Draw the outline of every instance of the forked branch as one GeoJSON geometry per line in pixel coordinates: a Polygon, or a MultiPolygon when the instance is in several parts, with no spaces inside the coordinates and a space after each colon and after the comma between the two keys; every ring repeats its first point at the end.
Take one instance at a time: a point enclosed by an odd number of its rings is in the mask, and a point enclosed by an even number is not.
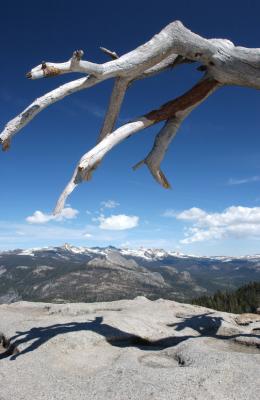
{"type": "MultiPolygon", "coordinates": [[[[105,79],[114,77],[123,76],[129,78],[133,78],[141,74],[146,70],[159,63],[172,54],[178,55],[190,60],[200,61],[204,63],[209,61],[216,51],[216,45],[194,33],[189,30],[179,21],[175,21],[168,25],[146,43],[138,47],[134,50],[112,61],[102,64],[98,64],[87,61],[81,59],[75,62],[73,57],[66,62],[60,63],[53,63],[49,62],[45,63],[45,68],[53,69],[57,75],[72,72],[78,72],[93,75],[99,78],[103,77],[105,79]]],[[[41,64],[31,70],[28,77],[32,79],[38,79],[47,76],[41,64]]]]}
{"type": "Polygon", "coordinates": [[[155,180],[166,189],[170,188],[171,186],[161,169],[160,166],[164,158],[170,144],[176,135],[179,128],[184,119],[189,115],[191,111],[195,108],[220,86],[217,81],[210,79],[203,79],[187,93],[163,106],[160,110],[149,113],[150,117],[156,115],[159,121],[167,113],[167,121],[164,126],[157,135],[152,149],[146,157],[146,158],[137,163],[133,168],[135,170],[143,165],[147,165],[147,166],[155,180]],[[168,116],[173,113],[172,117],[168,116]]]}
{"type": "Polygon", "coordinates": [[[164,129],[159,134],[152,151],[144,161],[149,167],[152,174],[158,182],[166,188],[170,187],[167,180],[159,167],[162,159],[172,138],[176,133],[179,126],[182,121],[188,114],[194,108],[205,99],[219,86],[218,82],[211,78],[205,78],[183,95],[165,104],[161,108],[152,111],[143,116],[128,123],[122,126],[107,136],[92,149],[82,156],[75,170],[71,179],[61,195],[54,210],[54,214],[59,214],[64,207],[67,198],[80,182],[89,179],[89,176],[97,167],[106,154],[114,147],[128,137],[154,124],[164,120],[169,120],[164,129]]]}
{"type": "MultiPolygon", "coordinates": [[[[13,136],[19,132],[24,127],[40,112],[44,110],[45,108],[69,95],[82,90],[87,89],[105,80],[105,77],[97,78],[91,75],[87,76],[67,83],[49,92],[33,101],[30,105],[14,118],[7,123],[0,135],[0,144],[2,144],[2,149],[5,151],[9,149],[13,136]]],[[[100,132],[98,141],[113,130],[115,124],[127,89],[131,82],[126,78],[116,78],[114,88],[112,92],[107,112],[100,132]]],[[[174,54],[167,58],[162,62],[150,69],[134,79],[141,79],[153,76],[169,68],[179,65],[179,62],[174,62],[178,56],[174,54]]],[[[78,53],[81,57],[83,55],[83,51],[79,50],[73,53],[74,58],[78,53]]],[[[106,54],[111,53],[116,54],[116,53],[106,49],[106,54]]],[[[44,66],[45,76],[47,76],[46,69],[44,66]]],[[[55,76],[50,72],[48,76],[55,76]]],[[[43,62],[41,68],[47,63],[43,62]]]]}
{"type": "Polygon", "coordinates": [[[124,139],[143,129],[161,121],[167,121],[157,136],[152,149],[145,159],[138,163],[135,167],[146,164],[153,176],[163,187],[168,188],[170,184],[161,170],[160,165],[171,141],[175,136],[180,125],[190,112],[209,96],[217,87],[225,85],[237,85],[260,89],[260,49],[250,49],[236,46],[228,40],[222,39],[206,39],[190,31],[178,20],[168,25],[146,43],[138,47],[134,50],[119,57],[116,52],[104,48],[100,49],[113,60],[101,64],[97,64],[83,59],[83,50],[77,50],[67,62],[59,63],[43,62],[28,73],[27,78],[35,79],[73,72],[84,73],[84,77],[67,83],[37,99],[15,118],[9,121],[0,135],[0,141],[4,150],[8,149],[12,137],[41,111],[48,106],[77,91],[88,88],[110,78],[114,78],[115,82],[103,124],[95,147],[84,155],[79,162],[70,181],[60,198],[55,209],[55,213],[60,212],[64,206],[67,197],[81,181],[88,180],[107,152],[124,139]],[[165,104],[159,109],[154,110],[114,130],[128,86],[137,80],[152,76],[177,65],[191,62],[200,62],[198,70],[205,72],[205,78],[183,95],[165,104]]]}

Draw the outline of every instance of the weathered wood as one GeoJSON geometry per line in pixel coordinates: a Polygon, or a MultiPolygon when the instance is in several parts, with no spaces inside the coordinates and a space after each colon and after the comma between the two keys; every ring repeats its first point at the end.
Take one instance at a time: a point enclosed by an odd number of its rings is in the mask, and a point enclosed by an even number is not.
{"type": "MultiPolygon", "coordinates": [[[[87,61],[81,60],[77,63],[72,63],[72,59],[63,63],[46,63],[47,67],[51,67],[59,69],[60,73],[79,72],[93,75],[97,77],[106,79],[118,76],[125,76],[133,79],[140,75],[146,70],[161,62],[171,55],[175,54],[182,57],[187,60],[199,62],[206,66],[212,77],[223,84],[245,86],[260,89],[260,49],[252,49],[236,46],[231,41],[223,39],[206,39],[192,32],[188,29],[179,21],[175,21],[168,25],[145,44],[138,47],[134,50],[112,61],[102,64],[98,64],[87,61]]],[[[31,79],[37,79],[45,76],[42,64],[30,70],[31,79]]]]}
{"type": "MultiPolygon", "coordinates": [[[[82,90],[87,89],[105,80],[105,77],[100,78],[96,78],[93,76],[89,75],[84,78],[77,79],[67,83],[53,90],[38,98],[16,117],[8,122],[0,135],[0,143],[4,152],[10,148],[11,139],[24,127],[40,112],[44,110],[45,108],[69,95],[82,90]]],[[[143,72],[143,74],[134,78],[137,80],[151,77],[179,64],[179,63],[174,64],[174,62],[178,56],[173,54],[158,64],[143,72]]],[[[107,111],[100,133],[103,137],[104,131],[111,131],[111,127],[114,125],[115,121],[112,123],[113,120],[107,111]]],[[[113,105],[114,97],[120,98],[119,94],[115,96],[113,91],[110,99],[109,108],[113,107],[115,111],[115,106],[113,105]]],[[[118,81],[121,82],[118,86],[122,86],[121,84],[128,79],[125,78],[116,78],[116,86],[118,81]]],[[[119,114],[121,105],[118,101],[118,111],[115,116],[119,114]]],[[[131,83],[135,82],[131,79],[131,83]]]]}
{"type": "Polygon", "coordinates": [[[110,57],[114,60],[119,58],[118,54],[117,53],[103,47],[100,47],[100,50],[104,53],[110,57]]]}
{"type": "Polygon", "coordinates": [[[164,126],[156,136],[152,150],[149,153],[146,158],[136,164],[133,168],[135,170],[143,165],[147,166],[155,180],[166,189],[170,188],[171,186],[163,172],[161,170],[160,165],[164,158],[170,144],[175,137],[182,122],[190,113],[194,109],[220,86],[215,80],[206,78],[202,80],[189,91],[183,95],[172,101],[167,103],[158,110],[153,111],[147,114],[145,117],[152,120],[158,122],[166,118],[167,120],[164,126]]]}
{"type": "Polygon", "coordinates": [[[158,122],[172,118],[177,114],[188,109],[190,107],[194,107],[192,106],[198,103],[208,95],[213,89],[220,84],[214,79],[209,78],[201,81],[185,94],[175,99],[170,101],[165,104],[160,108],[152,111],[145,115],[145,117],[156,122],[158,122]]]}
{"type": "Polygon", "coordinates": [[[220,86],[229,85],[237,85],[260,89],[260,49],[252,49],[236,46],[228,40],[222,39],[206,39],[190,31],[178,20],[168,25],[146,43],[119,57],[116,53],[104,48],[100,49],[113,60],[102,64],[93,63],[82,59],[84,54],[82,50],[76,50],[68,61],[61,63],[43,62],[31,70],[26,76],[31,79],[35,79],[73,72],[87,74],[87,76],[67,83],[37,99],[19,115],[7,123],[0,136],[0,141],[4,150],[9,148],[12,137],[41,111],[48,106],[77,91],[88,88],[110,78],[114,78],[115,82],[105,117],[98,139],[98,144],[81,158],[71,180],[58,201],[55,212],[60,212],[65,203],[67,197],[81,181],[88,180],[106,153],[116,145],[129,136],[143,129],[161,121],[167,122],[157,136],[153,148],[145,159],[138,163],[136,167],[146,164],[154,177],[162,186],[167,188],[171,186],[159,167],[171,141],[175,136],[180,124],[188,114],[220,86]],[[160,108],[152,111],[113,131],[127,88],[135,81],[160,73],[165,70],[188,62],[200,62],[199,70],[205,72],[205,77],[196,85],[185,94],[165,104],[160,108]]]}
{"type": "Polygon", "coordinates": [[[143,116],[122,126],[111,133],[106,135],[99,143],[81,158],[75,170],[71,179],[60,197],[54,210],[54,214],[59,214],[64,207],[66,199],[76,187],[80,183],[85,180],[88,180],[94,171],[98,166],[106,154],[110,150],[125,139],[142,130],[164,119],[169,121],[158,135],[153,149],[146,159],[139,163],[134,168],[138,168],[141,164],[145,163],[156,180],[159,183],[165,188],[171,187],[160,168],[160,164],[171,141],[175,135],[181,123],[188,114],[199,104],[209,96],[219,85],[219,83],[209,78],[205,78],[182,96],[171,102],[175,105],[170,107],[168,105],[162,106],[159,110],[159,115],[154,111],[143,116]],[[167,111],[161,111],[165,107],[167,111]]]}
{"type": "Polygon", "coordinates": [[[102,140],[106,135],[111,133],[114,128],[120,112],[121,106],[123,102],[125,95],[129,82],[127,79],[121,78],[116,78],[114,85],[109,103],[107,110],[101,130],[99,135],[98,142],[102,140]]]}

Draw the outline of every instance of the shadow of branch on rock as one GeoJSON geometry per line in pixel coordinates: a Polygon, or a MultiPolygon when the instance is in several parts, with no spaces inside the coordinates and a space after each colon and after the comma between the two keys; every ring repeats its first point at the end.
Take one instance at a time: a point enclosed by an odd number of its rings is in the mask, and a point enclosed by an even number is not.
{"type": "Polygon", "coordinates": [[[191,338],[204,337],[212,337],[218,339],[233,339],[237,337],[255,337],[260,339],[259,335],[242,334],[232,335],[219,335],[218,331],[221,326],[223,320],[221,317],[211,316],[211,312],[198,315],[185,317],[181,322],[166,325],[174,328],[174,334],[187,328],[191,328],[195,331],[193,335],[175,335],[153,341],[143,337],[126,332],[105,323],[103,323],[103,317],[96,317],[94,321],[80,322],[72,322],[61,324],[56,324],[44,327],[34,327],[27,331],[22,332],[18,331],[16,335],[9,339],[6,351],[0,355],[0,360],[11,355],[11,360],[15,360],[19,356],[29,353],[36,350],[50,340],[58,336],[73,332],[86,331],[92,331],[105,338],[106,341],[113,346],[124,348],[125,347],[135,347],[144,350],[157,351],[178,345],[180,343],[191,338]],[[19,351],[19,346],[28,344],[28,346],[19,351]]]}

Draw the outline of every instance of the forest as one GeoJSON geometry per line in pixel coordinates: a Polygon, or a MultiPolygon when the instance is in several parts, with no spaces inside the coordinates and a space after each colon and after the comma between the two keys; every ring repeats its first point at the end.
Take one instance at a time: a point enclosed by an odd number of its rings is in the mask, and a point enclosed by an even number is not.
{"type": "Polygon", "coordinates": [[[192,304],[203,306],[221,311],[229,312],[234,313],[256,313],[260,306],[260,282],[251,282],[245,285],[234,291],[229,292],[227,291],[218,291],[212,296],[204,296],[191,300],[192,304]]]}

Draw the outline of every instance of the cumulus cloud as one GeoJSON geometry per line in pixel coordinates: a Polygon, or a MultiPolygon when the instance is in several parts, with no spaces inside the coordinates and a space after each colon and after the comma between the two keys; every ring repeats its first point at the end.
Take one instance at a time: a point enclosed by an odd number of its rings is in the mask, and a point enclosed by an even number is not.
{"type": "Polygon", "coordinates": [[[209,213],[199,208],[193,207],[193,208],[176,213],[176,219],[186,221],[191,221],[193,225],[185,230],[185,237],[180,243],[186,244],[210,240],[216,240],[233,237],[234,238],[256,238],[260,239],[260,207],[255,207],[231,206],[222,212],[216,213],[209,213]]]}
{"type": "Polygon", "coordinates": [[[68,219],[72,219],[76,217],[79,211],[70,207],[67,207],[63,209],[61,213],[57,215],[47,214],[40,211],[39,210],[35,211],[33,215],[26,218],[26,221],[30,223],[31,224],[42,224],[46,223],[50,221],[62,221],[68,219]]]}
{"type": "Polygon", "coordinates": [[[83,246],[91,244],[91,246],[104,246],[109,244],[117,246],[123,241],[127,240],[128,231],[115,231],[101,230],[98,226],[89,224],[87,225],[79,223],[78,224],[48,223],[43,224],[27,223],[16,223],[9,221],[0,221],[0,249],[7,250],[5,249],[53,246],[59,246],[65,243],[70,243],[79,246],[83,246]]]}
{"type": "Polygon", "coordinates": [[[194,207],[193,208],[186,210],[176,214],[176,218],[178,219],[185,220],[199,220],[206,216],[207,214],[206,212],[201,209],[194,207]]]}
{"type": "Polygon", "coordinates": [[[102,215],[98,218],[99,224],[99,228],[105,230],[124,230],[131,229],[137,226],[138,226],[139,221],[139,217],[135,216],[129,216],[122,214],[120,215],[112,215],[109,217],[105,217],[102,215]]]}
{"type": "Polygon", "coordinates": [[[106,201],[101,202],[101,206],[104,208],[106,208],[110,209],[118,207],[121,204],[113,200],[108,200],[106,201]]]}

